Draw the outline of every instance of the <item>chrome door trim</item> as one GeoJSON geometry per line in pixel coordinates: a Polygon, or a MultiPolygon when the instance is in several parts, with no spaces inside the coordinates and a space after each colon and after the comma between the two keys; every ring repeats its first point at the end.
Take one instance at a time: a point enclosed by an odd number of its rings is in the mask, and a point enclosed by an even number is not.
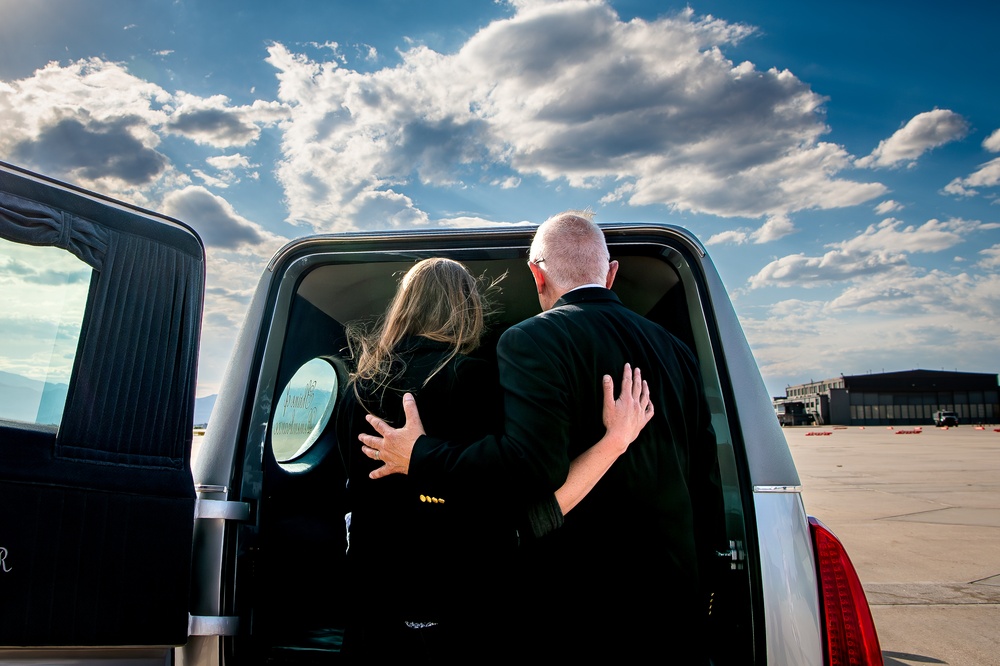
{"type": "Polygon", "coordinates": [[[752,487],[754,493],[802,493],[802,485],[756,485],[752,487]]]}

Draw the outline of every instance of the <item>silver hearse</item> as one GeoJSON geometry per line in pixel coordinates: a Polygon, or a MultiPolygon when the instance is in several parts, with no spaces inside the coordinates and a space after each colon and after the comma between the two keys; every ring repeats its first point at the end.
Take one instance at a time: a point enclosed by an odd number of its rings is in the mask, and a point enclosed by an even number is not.
{"type": "MultiPolygon", "coordinates": [[[[235,345],[207,433],[191,461],[193,411],[205,275],[204,247],[186,224],[0,163],[0,275],[28,268],[21,250],[42,251],[80,263],[85,279],[75,281],[78,306],[68,317],[78,335],[5,329],[32,323],[11,310],[38,303],[0,294],[6,312],[0,357],[10,369],[22,339],[43,341],[51,355],[73,359],[67,383],[46,382],[35,408],[14,410],[32,389],[26,382],[0,410],[0,663],[269,664],[336,664],[346,615],[338,592],[349,575],[343,564],[343,472],[331,416],[348,374],[342,355],[344,323],[383,311],[401,273],[416,259],[443,254],[466,263],[476,274],[507,275],[493,336],[539,309],[524,261],[533,229],[524,227],[320,235],[295,240],[276,253],[262,274],[235,345]]],[[[621,264],[614,289],[626,305],[667,327],[696,351],[710,399],[725,487],[730,551],[720,554],[726,582],[716,594],[711,620],[715,635],[706,647],[717,665],[883,664],[878,639],[861,585],[842,545],[832,533],[804,511],[798,476],[767,392],[723,284],[702,244],[683,228],[653,223],[605,225],[610,251],[621,264]]],[[[18,374],[4,372],[2,384],[18,374]]]]}

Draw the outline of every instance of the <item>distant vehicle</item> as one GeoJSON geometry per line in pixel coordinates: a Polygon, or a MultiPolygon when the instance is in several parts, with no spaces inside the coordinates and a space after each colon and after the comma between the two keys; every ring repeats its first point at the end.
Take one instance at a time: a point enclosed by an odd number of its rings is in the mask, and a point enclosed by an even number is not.
{"type": "MultiPolygon", "coordinates": [[[[443,255],[465,262],[476,275],[507,274],[492,334],[538,312],[536,293],[525,265],[533,228],[441,229],[320,235],[296,239],[277,252],[263,271],[238,334],[210,423],[193,464],[190,459],[205,272],[204,248],[199,236],[184,223],[0,163],[0,270],[28,273],[26,245],[63,247],[86,263],[88,280],[69,275],[67,285],[82,285],[64,407],[54,426],[0,416],[0,664],[48,663],[213,666],[240,664],[299,665],[337,662],[347,615],[342,592],[346,578],[367,574],[345,568],[343,523],[345,470],[337,450],[334,408],[345,389],[344,324],[383,312],[401,273],[417,259],[443,255]]],[[[686,230],[662,223],[605,224],[611,257],[621,262],[614,289],[625,305],[671,330],[695,351],[707,391],[722,469],[729,549],[703,565],[721,569],[705,646],[716,666],[883,665],[879,642],[862,586],[841,541],[804,509],[799,476],[730,298],[702,244],[686,230]]],[[[0,340],[13,340],[7,328],[27,321],[29,342],[43,329],[9,310],[0,322],[0,340]]],[[[600,637],[600,613],[586,618],[600,637]]],[[[39,364],[65,353],[31,356],[39,364]]],[[[45,290],[59,276],[45,270],[45,290]]],[[[494,352],[495,338],[481,352],[494,352]]]]}
{"type": "Polygon", "coordinates": [[[788,426],[811,425],[815,423],[815,415],[805,411],[805,405],[801,402],[782,402],[775,405],[775,410],[779,424],[783,427],[788,426]]]}
{"type": "Polygon", "coordinates": [[[933,415],[934,423],[936,427],[957,427],[959,424],[959,418],[957,413],[953,411],[935,411],[933,415]]]}

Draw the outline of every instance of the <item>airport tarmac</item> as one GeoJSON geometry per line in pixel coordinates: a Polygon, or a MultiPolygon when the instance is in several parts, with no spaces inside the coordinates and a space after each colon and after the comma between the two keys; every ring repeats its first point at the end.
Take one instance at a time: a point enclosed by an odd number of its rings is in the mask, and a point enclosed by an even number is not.
{"type": "Polygon", "coordinates": [[[979,429],[967,424],[955,428],[939,429],[932,426],[800,427],[783,429],[802,482],[805,510],[825,523],[843,542],[861,579],[870,604],[886,666],[922,666],[940,664],[963,666],[1000,666],[1000,435],[991,424],[979,429]]]}
{"type": "Polygon", "coordinates": [[[799,473],[806,511],[820,519],[843,541],[867,593],[886,666],[1000,666],[1000,435],[991,424],[978,431],[973,425],[938,430],[932,426],[878,427],[791,427],[783,429],[799,473]]]}

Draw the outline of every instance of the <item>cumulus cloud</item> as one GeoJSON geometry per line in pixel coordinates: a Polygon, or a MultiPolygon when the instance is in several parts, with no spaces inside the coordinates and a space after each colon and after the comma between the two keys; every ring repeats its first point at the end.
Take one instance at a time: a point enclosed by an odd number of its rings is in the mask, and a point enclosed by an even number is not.
{"type": "Polygon", "coordinates": [[[726,230],[728,231],[719,232],[710,236],[704,243],[709,246],[731,244],[737,245],[744,244],[748,241],[749,233],[744,230],[726,230]]]}
{"type": "Polygon", "coordinates": [[[221,177],[212,175],[200,169],[191,168],[192,175],[208,186],[220,189],[226,189],[235,180],[235,176],[230,172],[223,172],[221,177]]]}
{"type": "Polygon", "coordinates": [[[478,216],[465,215],[455,217],[443,218],[437,221],[439,225],[448,227],[461,228],[505,227],[513,226],[528,225],[534,226],[538,223],[526,221],[516,223],[506,222],[497,222],[493,220],[489,220],[478,216]]]}
{"type": "Polygon", "coordinates": [[[163,212],[190,225],[198,232],[207,246],[224,249],[235,249],[241,246],[254,246],[266,243],[274,244],[277,237],[239,215],[226,200],[199,186],[190,186],[181,190],[172,192],[163,201],[163,212]]]}
{"type": "Polygon", "coordinates": [[[284,124],[283,160],[277,174],[286,190],[291,219],[324,231],[365,226],[390,220],[420,223],[427,217],[407,195],[412,182],[446,187],[499,186],[514,177],[537,176],[548,182],[598,190],[595,199],[620,200],[634,205],[665,204],[676,209],[730,216],[779,218],[797,210],[856,205],[886,192],[882,184],[853,182],[837,175],[852,164],[844,148],[818,140],[827,132],[822,106],[825,100],[787,70],[758,71],[750,62],[733,63],[722,50],[754,34],[753,27],[695,15],[691,9],[658,19],[622,21],[606,2],[572,0],[564,2],[514,2],[515,15],[486,25],[453,54],[442,54],[420,45],[403,51],[400,65],[368,72],[354,71],[338,60],[317,61],[274,43],[267,59],[278,71],[280,101],[291,108],[290,120],[284,124]]]}
{"type": "Polygon", "coordinates": [[[766,221],[764,225],[750,235],[754,243],[759,244],[770,242],[777,240],[793,233],[796,231],[794,224],[785,216],[780,215],[772,217],[766,221]]]}
{"type": "Polygon", "coordinates": [[[1000,352],[1000,341],[995,334],[995,323],[1000,314],[1000,278],[997,274],[951,275],[938,271],[923,272],[909,268],[882,275],[878,280],[859,280],[830,300],[788,300],[771,305],[761,316],[741,316],[741,322],[763,374],[773,382],[798,383],[809,377],[817,379],[848,374],[908,369],[916,367],[942,367],[972,370],[995,368],[1000,352]],[[927,365],[913,366],[912,358],[922,358],[927,365]],[[891,339],[892,344],[872,344],[891,339]]]}
{"type": "Polygon", "coordinates": [[[743,244],[749,242],[756,244],[761,244],[774,241],[796,232],[797,230],[791,220],[782,215],[770,217],[760,228],[753,230],[732,230],[718,233],[713,235],[706,241],[706,245],[729,244],[743,244]]]}
{"type": "Polygon", "coordinates": [[[259,136],[261,125],[273,124],[285,116],[286,110],[281,104],[258,101],[249,106],[233,107],[227,97],[220,95],[203,98],[180,92],[176,97],[174,107],[165,125],[166,131],[187,137],[198,143],[220,148],[243,146],[256,141],[259,136]]]}
{"type": "Polygon", "coordinates": [[[512,176],[502,179],[495,179],[492,183],[493,185],[498,186],[502,189],[516,189],[521,183],[521,179],[517,177],[512,176]]]}
{"type": "Polygon", "coordinates": [[[226,147],[244,145],[256,139],[260,129],[254,124],[243,121],[238,115],[215,109],[197,109],[175,114],[167,124],[167,129],[172,132],[184,135],[198,142],[221,147],[226,147]]]}
{"type": "Polygon", "coordinates": [[[955,291],[970,288],[971,278],[965,274],[954,276],[938,271],[930,271],[921,275],[916,271],[902,271],[894,276],[876,281],[861,281],[852,285],[828,303],[828,307],[837,310],[862,311],[873,311],[885,314],[891,312],[914,312],[918,309],[937,308],[943,304],[950,310],[955,291]]]}
{"type": "Polygon", "coordinates": [[[1000,129],[994,131],[991,135],[984,140],[982,145],[988,152],[1000,152],[1000,129]]]}
{"type": "Polygon", "coordinates": [[[1000,158],[996,158],[984,164],[976,171],[967,177],[955,179],[943,188],[947,193],[959,196],[974,196],[980,192],[977,188],[994,187],[1000,184],[1000,158]]]}
{"type": "Polygon", "coordinates": [[[792,210],[853,205],[883,192],[884,186],[849,182],[835,176],[850,163],[842,148],[816,140],[825,132],[820,98],[788,71],[758,71],[749,63],[733,64],[721,51],[754,33],[751,27],[693,15],[691,9],[659,20],[622,22],[605,2],[515,3],[515,16],[488,24],[456,53],[447,56],[418,45],[403,53],[400,66],[364,73],[347,68],[336,44],[324,44],[334,58],[318,63],[275,44],[268,59],[279,72],[280,100],[235,107],[226,96],[200,97],[183,92],[171,93],[130,75],[121,65],[91,58],[62,66],[55,63],[0,91],[0,115],[14,129],[0,138],[0,150],[33,167],[112,194],[149,197],[155,185],[162,191],[190,185],[189,174],[210,187],[225,188],[239,181],[233,170],[249,166],[220,157],[207,158],[215,173],[193,164],[180,174],[159,146],[168,134],[224,150],[256,143],[263,127],[282,123],[284,158],[277,169],[290,206],[290,218],[322,230],[426,224],[431,219],[411,198],[409,186],[416,182],[437,187],[516,187],[527,174],[553,182],[604,189],[604,198],[640,205],[660,202],[681,210],[771,218],[748,239],[762,243],[788,232],[791,223],[777,224],[792,210]],[[587,95],[569,95],[565,90],[588,90],[587,95]]]}
{"type": "Polygon", "coordinates": [[[903,205],[893,200],[885,200],[877,205],[874,211],[880,215],[883,215],[903,209],[903,205]]]}
{"type": "Polygon", "coordinates": [[[856,160],[855,165],[862,168],[877,167],[891,167],[904,163],[911,164],[927,151],[965,137],[969,130],[969,124],[962,116],[949,110],[937,109],[933,111],[921,113],[914,117],[890,137],[880,142],[874,151],[866,157],[856,160]]]}
{"type": "Polygon", "coordinates": [[[956,245],[972,232],[995,229],[997,225],[959,219],[943,221],[932,219],[919,226],[905,225],[901,220],[889,218],[876,225],[871,225],[855,237],[842,242],[826,245],[832,249],[820,256],[810,256],[800,253],[775,259],[748,280],[750,289],[768,286],[815,286],[891,273],[908,266],[907,254],[938,252],[956,245]]]}
{"type": "MultiPolygon", "coordinates": [[[[257,101],[247,106],[232,106],[226,97],[219,95],[203,98],[181,92],[174,94],[129,73],[123,65],[91,57],[62,65],[53,61],[26,78],[0,84],[0,121],[5,129],[0,134],[0,154],[23,165],[71,182],[146,206],[156,206],[161,193],[190,183],[190,177],[176,168],[163,149],[163,138],[171,134],[188,138],[195,143],[220,148],[245,145],[258,139],[262,127],[273,126],[286,117],[287,109],[279,102],[257,101]]],[[[232,181],[232,175],[210,176],[201,171],[203,181],[223,186],[232,181]]],[[[197,164],[189,172],[199,175],[197,164]]]]}
{"type": "Polygon", "coordinates": [[[906,225],[902,220],[888,218],[875,225],[870,225],[860,234],[851,239],[833,245],[837,248],[849,253],[868,252],[936,252],[958,244],[962,239],[962,232],[975,228],[978,224],[957,220],[941,221],[933,219],[917,227],[906,225]]]}
{"type": "Polygon", "coordinates": [[[215,168],[221,170],[233,170],[237,168],[250,168],[251,165],[249,157],[238,153],[230,155],[224,155],[209,157],[205,161],[215,168]]]}
{"type": "Polygon", "coordinates": [[[159,150],[160,139],[155,130],[166,118],[162,106],[171,98],[162,88],[132,76],[120,66],[95,58],[76,61],[64,67],[53,61],[24,79],[9,82],[0,89],[0,121],[5,129],[0,134],[0,153],[25,165],[112,194],[135,190],[172,175],[169,161],[159,150]]]}
{"type": "Polygon", "coordinates": [[[994,244],[992,247],[984,249],[979,252],[984,258],[977,264],[984,268],[1000,268],[1000,244],[994,244]]]}
{"type": "MultiPolygon", "coordinates": [[[[22,288],[14,285],[29,284],[51,286],[57,286],[89,282],[92,272],[91,268],[79,261],[64,261],[60,266],[49,263],[40,264],[36,261],[25,261],[16,255],[19,248],[10,249],[10,246],[4,246],[5,256],[0,256],[0,284],[4,284],[6,289],[14,290],[22,288]]],[[[46,259],[52,259],[50,254],[46,259]]]]}
{"type": "Polygon", "coordinates": [[[5,131],[0,137],[0,146],[9,151],[9,146],[36,136],[45,128],[67,118],[105,123],[124,118],[138,118],[145,122],[145,132],[137,126],[132,128],[135,136],[146,144],[156,143],[156,135],[148,128],[162,124],[166,117],[161,107],[171,96],[160,87],[131,75],[122,66],[95,58],[78,60],[63,67],[52,61],[28,78],[11,82],[0,88],[0,112],[5,122],[5,131]]]}
{"type": "Polygon", "coordinates": [[[758,288],[764,286],[815,286],[865,276],[873,276],[906,265],[906,258],[901,254],[886,252],[853,254],[840,250],[832,250],[821,256],[807,256],[801,253],[782,257],[771,262],[748,280],[749,288],[758,288]]]}
{"type": "MultiPolygon", "coordinates": [[[[978,188],[995,187],[1000,184],[1000,158],[996,158],[983,164],[973,173],[969,176],[964,178],[956,178],[943,189],[948,193],[960,196],[973,196],[979,194],[978,188]]],[[[990,152],[1000,152],[1000,128],[988,136],[982,143],[983,148],[990,152]]]]}
{"type": "Polygon", "coordinates": [[[35,136],[11,146],[11,153],[18,162],[37,165],[44,172],[61,171],[79,182],[98,183],[106,179],[117,180],[132,186],[140,186],[152,183],[167,169],[168,161],[166,157],[154,149],[145,145],[133,132],[133,128],[142,123],[141,118],[124,116],[108,121],[100,121],[84,117],[83,121],[76,118],[65,118],[40,128],[35,136]]]}

